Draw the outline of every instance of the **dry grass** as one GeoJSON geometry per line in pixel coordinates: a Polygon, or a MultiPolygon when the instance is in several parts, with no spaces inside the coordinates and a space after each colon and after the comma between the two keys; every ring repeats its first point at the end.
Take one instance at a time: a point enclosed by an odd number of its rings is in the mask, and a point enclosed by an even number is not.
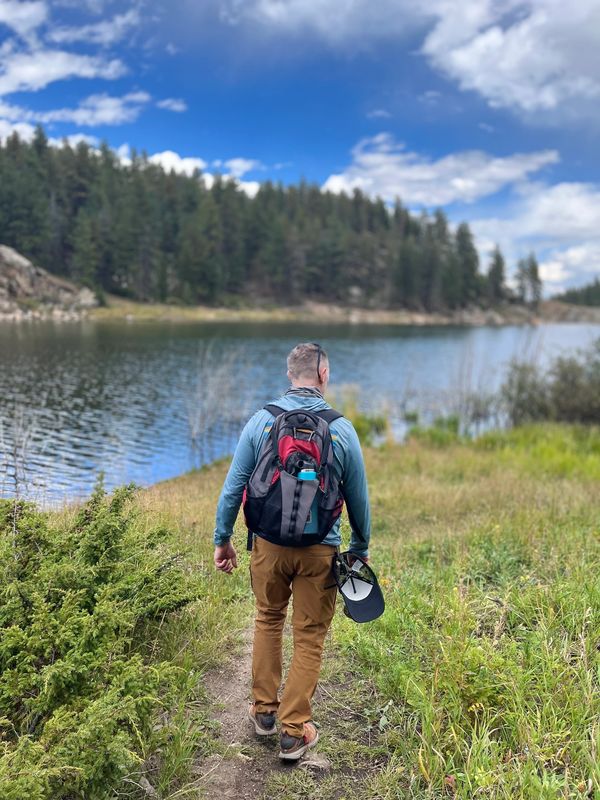
{"type": "MultiPolygon", "coordinates": [[[[432,798],[553,800],[600,796],[600,690],[598,685],[600,628],[600,432],[590,429],[539,427],[490,436],[476,443],[418,441],[366,451],[373,509],[372,559],[387,593],[387,613],[372,625],[355,626],[339,614],[333,626],[333,653],[356,680],[356,693],[346,679],[342,698],[372,729],[377,770],[365,770],[364,780],[352,784],[353,799],[432,798]]],[[[180,701],[181,737],[164,749],[153,780],[163,798],[181,796],[198,747],[210,753],[212,738],[202,690],[202,672],[227,658],[249,622],[252,609],[243,524],[235,529],[241,567],[232,578],[214,572],[212,565],[212,534],[216,501],[228,465],[223,462],[145,491],[139,498],[148,524],[161,520],[173,530],[176,543],[188,552],[190,569],[201,570],[207,588],[201,602],[190,608],[158,639],[161,652],[181,662],[194,675],[180,701]]],[[[344,731],[332,720],[327,754],[343,771],[321,780],[300,771],[277,777],[265,796],[306,797],[323,800],[343,797],[339,783],[352,767],[343,758],[345,752],[361,751],[356,768],[365,763],[365,750],[344,740],[344,731]]],[[[327,736],[327,701],[316,707],[327,736]]]]}

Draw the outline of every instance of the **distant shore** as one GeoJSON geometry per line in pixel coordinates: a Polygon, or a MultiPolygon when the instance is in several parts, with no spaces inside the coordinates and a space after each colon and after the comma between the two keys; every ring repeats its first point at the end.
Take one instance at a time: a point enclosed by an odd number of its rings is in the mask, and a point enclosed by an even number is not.
{"type": "Polygon", "coordinates": [[[21,322],[51,320],[59,323],[79,321],[83,319],[106,321],[194,323],[199,322],[226,322],[346,324],[433,327],[437,326],[496,327],[519,325],[536,325],[549,322],[564,323],[600,324],[600,308],[572,305],[556,301],[543,301],[536,310],[520,305],[510,304],[492,309],[472,307],[444,313],[440,312],[431,313],[401,309],[373,309],[342,306],[311,301],[293,306],[232,307],[190,306],[171,304],[145,303],[109,296],[106,305],[93,308],[64,307],[57,304],[13,303],[6,309],[0,307],[0,322],[21,322]]]}
{"type": "Polygon", "coordinates": [[[409,326],[475,326],[534,325],[546,322],[589,323],[600,323],[600,308],[595,308],[571,305],[554,301],[544,301],[536,311],[523,306],[509,305],[495,309],[469,308],[446,313],[430,313],[406,310],[367,309],[312,302],[294,306],[223,308],[204,306],[185,306],[136,302],[110,296],[107,305],[90,310],[87,314],[90,319],[109,320],[191,322],[217,321],[228,322],[276,322],[370,324],[409,326]]]}

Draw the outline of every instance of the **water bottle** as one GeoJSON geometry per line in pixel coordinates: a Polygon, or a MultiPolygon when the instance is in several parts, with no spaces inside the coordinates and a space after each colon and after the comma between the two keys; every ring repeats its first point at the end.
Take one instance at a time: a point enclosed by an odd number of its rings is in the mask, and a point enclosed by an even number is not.
{"type": "MultiPolygon", "coordinates": [[[[312,504],[304,530],[305,533],[318,533],[318,521],[317,496],[315,492],[315,497],[312,504]]],[[[317,480],[317,473],[314,469],[308,468],[304,468],[299,471],[297,478],[300,480],[317,480]]]]}

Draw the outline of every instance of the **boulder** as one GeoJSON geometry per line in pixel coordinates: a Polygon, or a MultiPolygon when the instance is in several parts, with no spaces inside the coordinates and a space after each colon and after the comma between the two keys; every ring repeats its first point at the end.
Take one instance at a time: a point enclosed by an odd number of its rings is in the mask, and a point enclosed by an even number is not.
{"type": "Polygon", "coordinates": [[[78,318],[87,310],[97,305],[96,297],[90,289],[78,286],[66,280],[53,275],[36,265],[12,248],[0,244],[0,317],[12,319],[35,318],[78,318]]]}

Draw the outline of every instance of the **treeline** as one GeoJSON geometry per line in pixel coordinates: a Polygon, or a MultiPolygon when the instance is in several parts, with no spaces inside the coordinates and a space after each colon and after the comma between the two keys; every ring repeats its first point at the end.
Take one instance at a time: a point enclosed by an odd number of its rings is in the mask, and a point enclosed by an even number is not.
{"type": "Polygon", "coordinates": [[[578,289],[568,290],[562,294],[555,297],[554,299],[578,305],[593,306],[600,306],[600,279],[596,278],[592,283],[578,289]]]}
{"type": "Polygon", "coordinates": [[[433,311],[476,305],[494,305],[505,300],[538,301],[541,289],[530,259],[517,295],[506,289],[504,259],[498,248],[482,271],[469,227],[465,222],[452,231],[443,212],[415,217],[398,202],[393,209],[356,191],[350,196],[325,192],[307,183],[286,187],[266,181],[251,199],[231,180],[217,178],[209,190],[201,179],[166,172],[143,156],[134,155],[130,165],[123,165],[106,143],[96,150],[84,143],[51,148],[41,127],[29,144],[13,133],[0,148],[0,242],[15,248],[50,271],[102,291],[147,300],[219,304],[272,300],[290,303],[306,299],[433,311]]]}

